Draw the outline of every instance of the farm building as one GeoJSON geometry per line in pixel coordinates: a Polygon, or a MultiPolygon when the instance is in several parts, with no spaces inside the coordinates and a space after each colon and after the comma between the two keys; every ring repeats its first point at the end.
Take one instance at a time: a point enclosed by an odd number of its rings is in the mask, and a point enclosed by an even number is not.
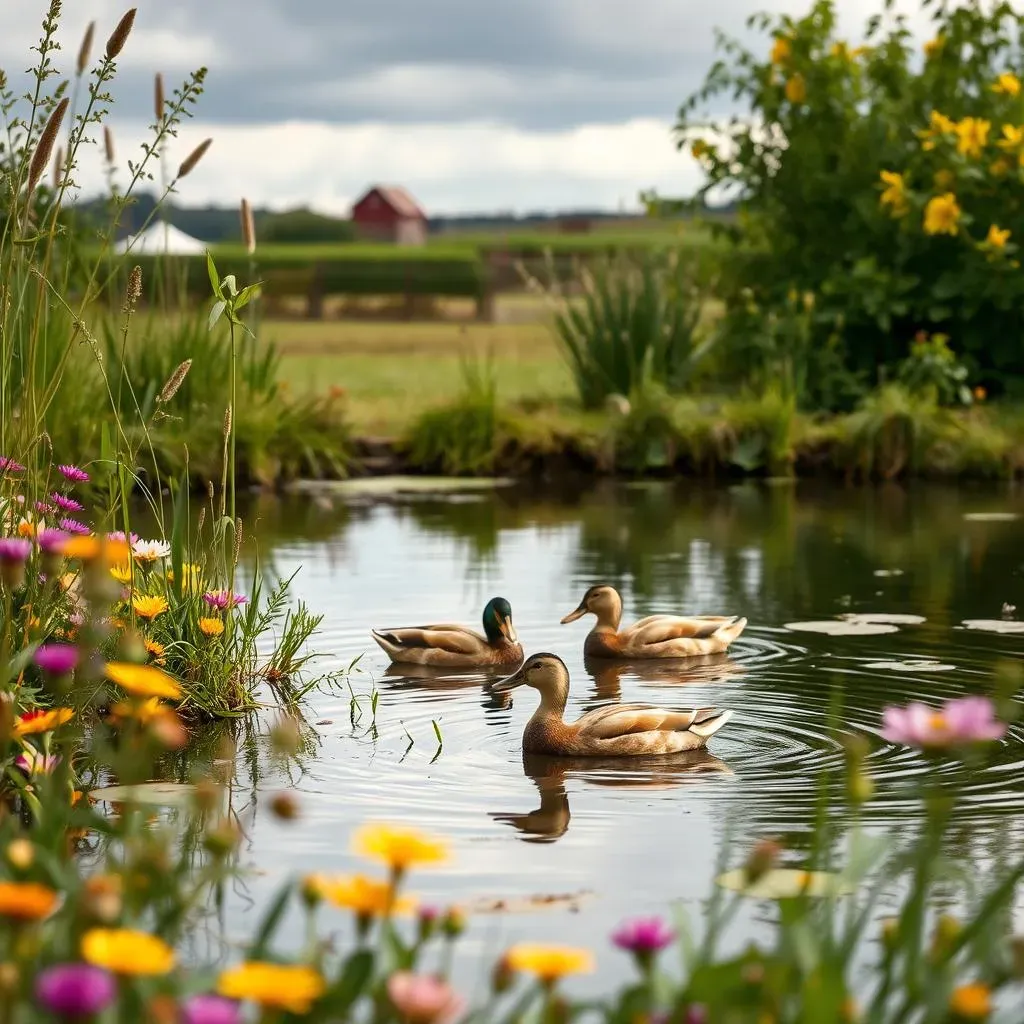
{"type": "Polygon", "coordinates": [[[389,241],[401,245],[422,245],[426,243],[427,229],[427,219],[425,213],[404,188],[393,186],[373,186],[353,205],[351,218],[359,234],[368,240],[389,241]]]}

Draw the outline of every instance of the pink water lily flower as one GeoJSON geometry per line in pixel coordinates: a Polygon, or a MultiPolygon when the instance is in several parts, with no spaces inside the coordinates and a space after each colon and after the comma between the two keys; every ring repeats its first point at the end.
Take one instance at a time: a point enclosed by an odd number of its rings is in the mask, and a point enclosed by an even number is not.
{"type": "Polygon", "coordinates": [[[465,1005],[465,999],[442,979],[427,975],[419,975],[409,971],[397,971],[387,980],[387,989],[389,998],[401,1015],[412,1024],[446,1024],[456,1018],[462,1011],[465,1005]]]}
{"type": "Polygon", "coordinates": [[[1006,724],[996,720],[994,705],[990,699],[978,695],[949,700],[939,710],[914,701],[905,708],[887,707],[883,714],[882,737],[889,742],[925,748],[943,748],[1002,739],[1006,731],[1006,724]]]}

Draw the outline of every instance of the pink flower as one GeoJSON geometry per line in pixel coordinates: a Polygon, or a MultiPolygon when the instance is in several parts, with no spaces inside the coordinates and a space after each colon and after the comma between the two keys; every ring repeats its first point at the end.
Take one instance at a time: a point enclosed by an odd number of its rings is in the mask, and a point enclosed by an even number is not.
{"type": "Polygon", "coordinates": [[[65,518],[60,521],[59,525],[61,529],[66,532],[81,535],[87,535],[91,533],[90,528],[77,520],[70,518],[65,518]]]}
{"type": "Polygon", "coordinates": [[[46,515],[52,515],[56,513],[57,509],[54,505],[51,505],[41,501],[38,501],[34,503],[35,510],[40,513],[46,515]]]}
{"type": "Polygon", "coordinates": [[[28,776],[52,773],[61,759],[56,755],[45,755],[34,748],[28,748],[14,760],[15,767],[28,776]]]}
{"type": "Polygon", "coordinates": [[[33,659],[36,665],[44,671],[55,676],[63,676],[73,671],[79,662],[79,653],[76,647],[68,644],[51,643],[40,646],[36,651],[33,659]]]}
{"type": "Polygon", "coordinates": [[[212,607],[222,610],[239,605],[247,603],[248,598],[244,595],[237,595],[231,594],[225,590],[206,592],[203,596],[203,601],[212,607]]]}
{"type": "Polygon", "coordinates": [[[76,500],[70,497],[55,492],[50,495],[51,499],[58,507],[67,512],[80,512],[84,510],[84,506],[76,500]]]}
{"type": "Polygon", "coordinates": [[[31,552],[31,542],[21,538],[0,538],[0,562],[21,564],[25,562],[31,552]]]}
{"type": "Polygon", "coordinates": [[[64,477],[70,481],[76,483],[88,482],[90,478],[88,473],[81,469],[73,465],[67,464],[62,464],[57,467],[64,477]]]}
{"type": "Polygon", "coordinates": [[[660,917],[640,918],[623,923],[611,936],[613,943],[621,949],[631,952],[639,957],[648,959],[675,941],[675,933],[660,917]]]}
{"type": "Polygon", "coordinates": [[[444,980],[427,975],[418,975],[408,971],[398,971],[387,980],[388,995],[398,1012],[411,1024],[445,1024],[458,1016],[465,1006],[465,1000],[444,980]]]}
{"type": "Polygon", "coordinates": [[[941,748],[996,740],[1002,738],[1006,731],[1006,725],[996,719],[992,701],[979,695],[949,700],[938,710],[915,701],[904,708],[888,707],[884,710],[881,734],[886,741],[925,748],[941,748]]]}
{"type": "Polygon", "coordinates": [[[6,456],[0,456],[0,472],[19,473],[25,471],[25,466],[6,456]]]}
{"type": "MultiPolygon", "coordinates": [[[[121,541],[126,542],[129,540],[124,531],[115,531],[107,534],[108,540],[115,542],[121,541]]],[[[133,545],[139,541],[138,535],[132,532],[130,536],[130,544],[133,545]]]]}
{"type": "Polygon", "coordinates": [[[65,543],[69,538],[69,534],[60,530],[50,529],[43,529],[37,535],[37,541],[41,550],[48,554],[61,554],[65,543]]]}

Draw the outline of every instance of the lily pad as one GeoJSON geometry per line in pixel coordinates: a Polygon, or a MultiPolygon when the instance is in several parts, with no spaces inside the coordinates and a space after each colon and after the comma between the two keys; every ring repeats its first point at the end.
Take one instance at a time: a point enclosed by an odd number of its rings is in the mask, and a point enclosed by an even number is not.
{"type": "Polygon", "coordinates": [[[905,672],[934,672],[955,670],[957,666],[936,661],[914,660],[912,661],[882,661],[865,664],[863,668],[875,670],[887,670],[905,672]]]}
{"type": "Polygon", "coordinates": [[[855,887],[840,875],[834,873],[786,868],[775,868],[766,873],[754,883],[750,883],[745,869],[740,868],[721,874],[715,881],[720,886],[752,898],[777,900],[805,896],[818,898],[851,894],[855,887]]]}
{"type": "Polygon", "coordinates": [[[176,807],[189,805],[196,790],[195,786],[190,784],[167,782],[150,782],[134,785],[118,785],[93,790],[89,793],[90,799],[112,803],[133,803],[158,806],[176,807]]]}
{"type": "Polygon", "coordinates": [[[967,513],[963,515],[964,520],[979,522],[995,522],[1014,521],[1020,518],[1020,514],[1013,512],[976,512],[972,513],[967,513]]]}
{"type": "Polygon", "coordinates": [[[908,625],[917,625],[926,622],[925,617],[911,614],[891,613],[844,613],[841,617],[844,621],[856,623],[869,624],[908,625]]]}
{"type": "Polygon", "coordinates": [[[838,620],[823,620],[785,623],[785,628],[792,631],[818,633],[835,636],[862,636],[884,634],[898,631],[898,627],[891,624],[872,622],[862,622],[838,620]]]}
{"type": "Polygon", "coordinates": [[[567,910],[571,912],[578,912],[584,902],[594,896],[591,890],[582,890],[576,893],[554,894],[540,894],[502,898],[479,898],[464,908],[470,913],[482,914],[489,913],[529,913],[541,910],[567,910]]]}
{"type": "Polygon", "coordinates": [[[972,620],[963,620],[962,625],[968,629],[988,632],[1005,634],[1024,633],[1024,622],[1020,621],[1004,620],[976,619],[972,620]]]}

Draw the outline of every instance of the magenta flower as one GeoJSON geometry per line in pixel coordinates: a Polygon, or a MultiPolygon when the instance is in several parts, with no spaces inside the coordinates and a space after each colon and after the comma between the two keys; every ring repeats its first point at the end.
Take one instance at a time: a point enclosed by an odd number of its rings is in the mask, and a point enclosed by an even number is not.
{"type": "MultiPolygon", "coordinates": [[[[129,540],[124,531],[115,531],[107,534],[108,540],[114,542],[129,542],[129,540]]],[[[133,532],[130,535],[130,544],[133,545],[139,541],[139,536],[133,532]]]]}
{"type": "Polygon", "coordinates": [[[51,643],[40,646],[36,651],[33,659],[36,665],[45,672],[54,676],[63,676],[68,674],[76,668],[79,660],[79,653],[76,647],[68,644],[51,643]]]}
{"type": "Polygon", "coordinates": [[[25,466],[6,456],[0,456],[0,472],[19,473],[25,471],[25,466]]]}
{"type": "Polygon", "coordinates": [[[76,500],[68,496],[55,492],[50,495],[51,500],[61,509],[67,512],[79,512],[84,511],[84,506],[76,500]]]}
{"type": "Polygon", "coordinates": [[[236,1002],[217,995],[208,994],[198,994],[185,1001],[181,1008],[180,1024],[240,1024],[242,1018],[236,1002]]]}
{"type": "Polygon", "coordinates": [[[43,775],[52,773],[60,761],[59,755],[45,755],[34,748],[28,748],[15,759],[14,765],[27,776],[43,775]]]}
{"type": "Polygon", "coordinates": [[[639,918],[623,923],[611,936],[613,943],[621,949],[634,954],[640,958],[649,959],[674,941],[675,933],[660,917],[639,918]]]}
{"type": "Polygon", "coordinates": [[[19,538],[0,538],[0,563],[20,565],[26,561],[31,551],[32,546],[30,540],[19,538]]]}
{"type": "Polygon", "coordinates": [[[65,963],[44,969],[36,979],[35,992],[38,1003],[53,1014],[73,1020],[85,1020],[100,1013],[113,1002],[116,996],[116,983],[112,974],[101,968],[83,963],[65,963]]]}
{"type": "Polygon", "coordinates": [[[882,737],[889,742],[925,748],[942,748],[996,740],[1002,738],[1006,731],[1006,725],[996,719],[994,706],[991,700],[980,695],[949,700],[938,710],[914,701],[905,708],[887,707],[883,714],[882,737]]]}
{"type": "Polygon", "coordinates": [[[234,595],[225,590],[206,592],[203,596],[203,601],[212,607],[221,610],[243,604],[247,603],[248,598],[244,595],[234,595]]]}
{"type": "Polygon", "coordinates": [[[57,467],[59,471],[63,474],[65,478],[74,483],[79,483],[88,482],[90,478],[88,473],[81,469],[73,465],[67,464],[62,464],[57,467]]]}
{"type": "Polygon", "coordinates": [[[45,553],[50,554],[61,554],[63,550],[64,545],[69,538],[69,534],[60,530],[50,529],[44,529],[37,534],[37,541],[41,550],[45,553]]]}
{"type": "Polygon", "coordinates": [[[65,518],[60,520],[59,526],[64,532],[82,535],[87,535],[91,533],[90,528],[77,520],[70,518],[65,518]]]}
{"type": "Polygon", "coordinates": [[[398,971],[387,979],[387,990],[389,998],[402,1017],[411,1024],[445,1024],[457,1017],[465,1006],[464,998],[442,979],[427,975],[418,975],[408,971],[398,971]]]}
{"type": "Polygon", "coordinates": [[[46,515],[52,515],[57,512],[57,508],[54,506],[38,500],[34,505],[35,510],[40,513],[46,515]]]}

